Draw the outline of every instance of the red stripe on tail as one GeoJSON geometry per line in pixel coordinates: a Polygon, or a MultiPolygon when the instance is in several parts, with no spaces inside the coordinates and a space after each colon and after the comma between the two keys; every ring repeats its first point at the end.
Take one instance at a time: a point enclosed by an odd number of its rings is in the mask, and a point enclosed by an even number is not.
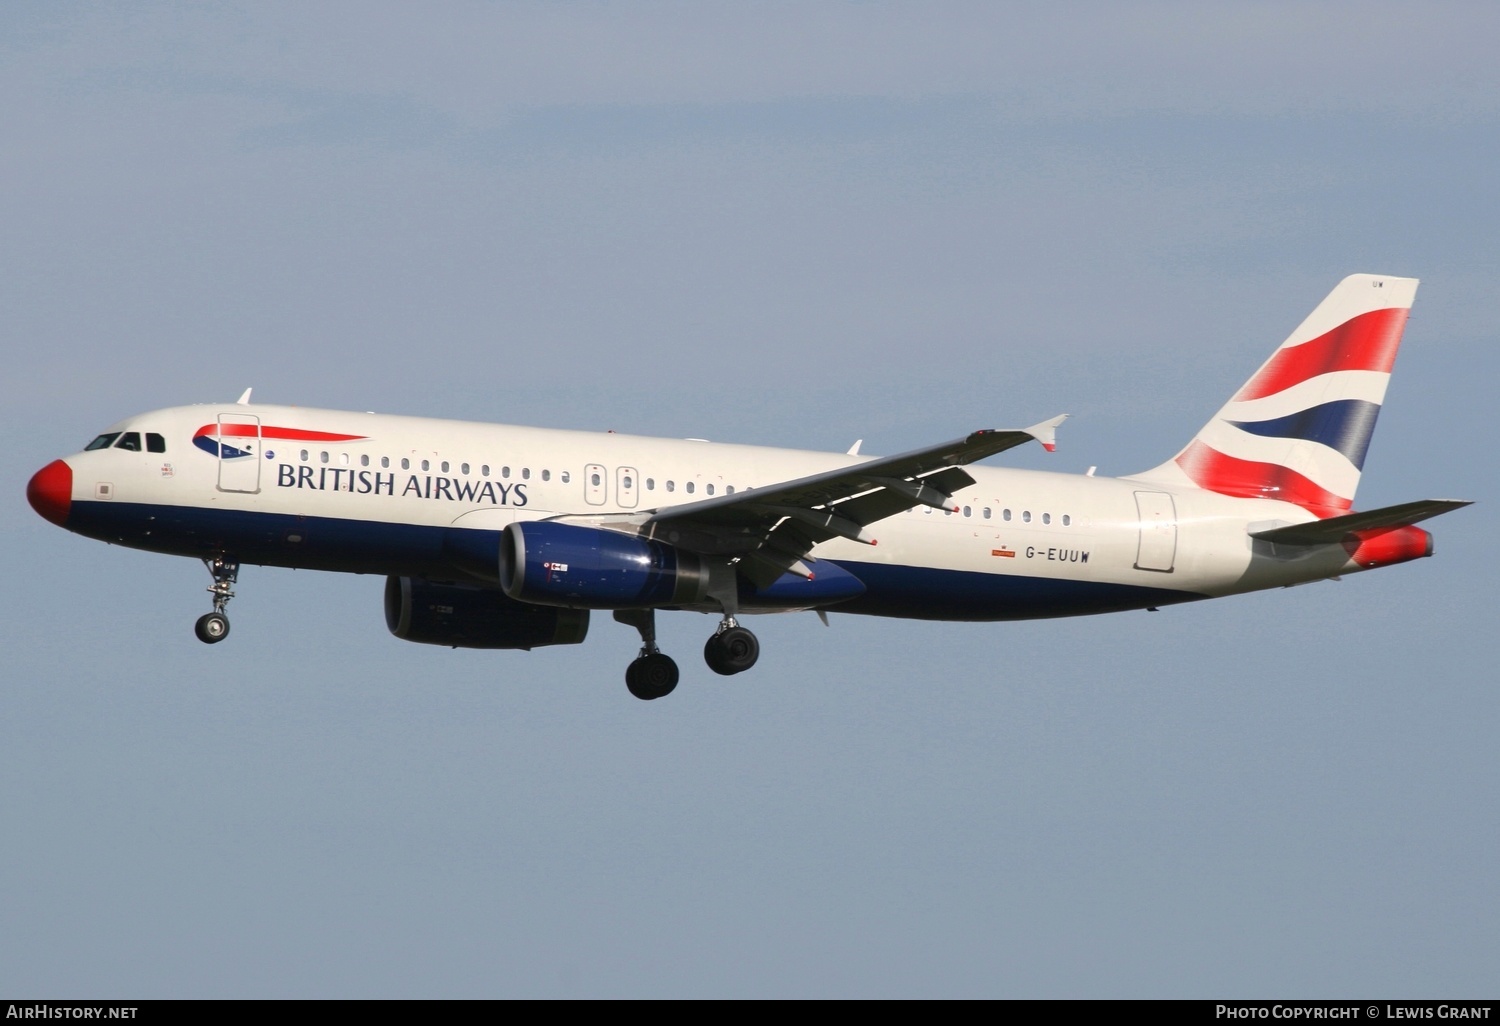
{"type": "Polygon", "coordinates": [[[1333,494],[1297,472],[1281,465],[1243,460],[1223,454],[1196,439],[1175,461],[1199,487],[1218,493],[1238,497],[1275,499],[1295,503],[1322,518],[1349,512],[1353,500],[1333,494]]]}
{"type": "Polygon", "coordinates": [[[1409,311],[1400,307],[1372,311],[1356,316],[1328,333],[1296,346],[1279,350],[1263,368],[1234,396],[1232,401],[1247,401],[1271,395],[1322,374],[1346,370],[1364,370],[1390,373],[1409,311]]]}

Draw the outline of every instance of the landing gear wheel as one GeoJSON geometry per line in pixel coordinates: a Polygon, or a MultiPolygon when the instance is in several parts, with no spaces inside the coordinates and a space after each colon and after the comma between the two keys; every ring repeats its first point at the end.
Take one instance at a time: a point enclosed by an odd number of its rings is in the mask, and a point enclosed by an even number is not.
{"type": "Polygon", "coordinates": [[[224,614],[217,612],[211,612],[200,617],[195,624],[195,633],[198,639],[207,644],[215,644],[227,637],[230,629],[230,623],[224,614]]]}
{"type": "Polygon", "coordinates": [[[665,696],[676,688],[679,678],[679,670],[674,660],[660,653],[653,653],[636,658],[627,668],[626,681],[629,692],[640,700],[653,700],[665,696]]]}
{"type": "Polygon", "coordinates": [[[745,627],[733,626],[717,633],[708,639],[704,649],[704,659],[711,670],[722,675],[734,675],[748,670],[756,663],[759,653],[759,646],[755,635],[745,627]]]}

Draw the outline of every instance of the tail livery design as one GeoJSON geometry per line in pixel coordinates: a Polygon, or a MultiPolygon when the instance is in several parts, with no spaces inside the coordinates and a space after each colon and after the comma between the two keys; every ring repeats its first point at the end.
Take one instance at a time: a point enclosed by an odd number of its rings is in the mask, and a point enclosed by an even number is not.
{"type": "Polygon", "coordinates": [[[1345,278],[1171,463],[1202,489],[1234,497],[1278,499],[1294,503],[1323,519],[1350,511],[1367,451],[1418,282],[1414,279],[1362,274],[1345,278]]]}

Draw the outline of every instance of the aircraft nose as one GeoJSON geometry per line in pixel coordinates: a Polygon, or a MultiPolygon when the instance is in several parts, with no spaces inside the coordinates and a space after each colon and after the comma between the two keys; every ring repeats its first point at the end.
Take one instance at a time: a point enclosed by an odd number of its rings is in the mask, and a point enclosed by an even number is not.
{"type": "Polygon", "coordinates": [[[72,485],[72,472],[70,466],[62,460],[55,460],[37,472],[30,480],[27,487],[27,497],[30,504],[37,513],[49,521],[59,526],[65,526],[70,512],[72,485]]]}

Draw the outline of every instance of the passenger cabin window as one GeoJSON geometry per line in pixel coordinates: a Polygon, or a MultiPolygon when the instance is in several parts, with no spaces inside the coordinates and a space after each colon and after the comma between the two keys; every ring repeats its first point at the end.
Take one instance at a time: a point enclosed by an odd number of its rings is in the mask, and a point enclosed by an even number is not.
{"type": "Polygon", "coordinates": [[[156,433],[147,433],[145,437],[148,452],[159,453],[164,453],[166,450],[165,440],[163,435],[156,433]]]}
{"type": "Polygon", "coordinates": [[[99,435],[86,446],[84,451],[90,451],[109,448],[119,436],[118,432],[114,433],[108,433],[99,435]]]}
{"type": "Polygon", "coordinates": [[[570,482],[570,472],[566,471],[560,472],[560,481],[565,484],[570,482]]]}
{"type": "Polygon", "coordinates": [[[715,491],[715,487],[712,483],[706,484],[706,493],[709,495],[713,495],[715,491]]]}
{"type": "Polygon", "coordinates": [[[545,469],[541,471],[541,480],[545,482],[550,480],[550,470],[545,469]]]}
{"type": "Polygon", "coordinates": [[[522,468],[521,472],[521,476],[523,480],[530,480],[531,472],[529,468],[522,468]]]}
{"type": "Polygon", "coordinates": [[[687,481],[685,485],[686,492],[690,494],[694,493],[695,489],[695,483],[691,481],[687,481]]]}
{"type": "Polygon", "coordinates": [[[138,452],[142,450],[141,436],[139,432],[125,432],[120,436],[119,440],[115,443],[115,447],[124,450],[138,452]]]}

